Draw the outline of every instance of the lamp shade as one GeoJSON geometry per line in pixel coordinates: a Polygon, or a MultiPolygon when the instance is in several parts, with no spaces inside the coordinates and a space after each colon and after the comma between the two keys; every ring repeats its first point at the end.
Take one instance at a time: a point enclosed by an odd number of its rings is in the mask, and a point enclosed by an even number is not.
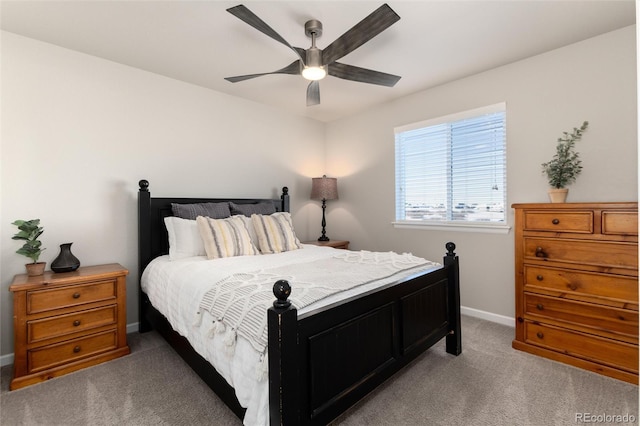
{"type": "Polygon", "coordinates": [[[312,178],[312,185],[311,194],[310,198],[314,200],[329,200],[338,199],[337,180],[336,178],[329,178],[325,176],[317,178],[312,178]]]}

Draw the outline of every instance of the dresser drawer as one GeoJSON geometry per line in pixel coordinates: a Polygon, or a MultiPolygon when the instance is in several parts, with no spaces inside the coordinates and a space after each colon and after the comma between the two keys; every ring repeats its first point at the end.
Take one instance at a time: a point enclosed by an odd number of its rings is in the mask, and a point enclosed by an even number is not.
{"type": "Polygon", "coordinates": [[[593,233],[594,216],[592,211],[553,212],[539,211],[525,211],[524,216],[524,230],[529,231],[542,231],[563,232],[584,233],[589,234],[593,233]]]}
{"type": "Polygon", "coordinates": [[[96,302],[109,300],[115,303],[117,293],[115,280],[104,281],[46,290],[31,291],[27,292],[27,313],[30,314],[49,311],[69,307],[96,302]]]}
{"type": "Polygon", "coordinates": [[[530,292],[543,293],[559,297],[577,300],[584,300],[614,306],[638,310],[638,278],[619,276],[529,265],[524,264],[524,290],[530,292]]]}
{"type": "Polygon", "coordinates": [[[28,351],[28,369],[30,373],[36,372],[81,359],[117,348],[117,330],[111,330],[111,331],[95,334],[89,336],[71,340],[62,343],[31,350],[28,351]]]}
{"type": "Polygon", "coordinates": [[[533,322],[525,321],[525,342],[573,356],[635,373],[638,373],[638,346],[595,336],[588,334],[562,329],[533,322]]]}
{"type": "Polygon", "coordinates": [[[526,260],[563,262],[580,266],[587,265],[599,267],[606,272],[608,268],[617,268],[628,269],[630,273],[637,275],[638,263],[638,251],[637,244],[633,243],[564,239],[524,237],[524,256],[526,260]]]}
{"type": "Polygon", "coordinates": [[[638,236],[638,217],[637,212],[631,211],[627,212],[623,211],[602,211],[602,233],[608,235],[631,235],[638,236]]]}
{"type": "Polygon", "coordinates": [[[42,319],[38,320],[28,321],[27,328],[28,343],[33,343],[47,339],[84,331],[117,323],[117,305],[110,306],[42,319]]]}
{"type": "Polygon", "coordinates": [[[610,333],[609,337],[623,339],[628,342],[638,344],[638,312],[582,302],[566,300],[533,294],[525,293],[525,315],[528,319],[562,321],[573,327],[592,333],[610,333]]]}

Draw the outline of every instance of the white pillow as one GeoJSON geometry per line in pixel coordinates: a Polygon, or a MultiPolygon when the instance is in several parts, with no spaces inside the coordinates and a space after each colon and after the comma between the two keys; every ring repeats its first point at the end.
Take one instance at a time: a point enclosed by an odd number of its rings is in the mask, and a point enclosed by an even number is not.
{"type": "Polygon", "coordinates": [[[224,219],[213,219],[199,215],[196,219],[200,235],[202,239],[208,259],[212,259],[236,256],[254,255],[259,254],[257,249],[252,242],[247,228],[244,221],[241,216],[234,216],[224,219]]]}
{"type": "Polygon", "coordinates": [[[206,253],[203,241],[200,235],[196,221],[180,218],[173,216],[167,216],[164,220],[168,232],[169,246],[169,256],[170,260],[175,260],[189,257],[200,256],[205,256],[206,253]]]}

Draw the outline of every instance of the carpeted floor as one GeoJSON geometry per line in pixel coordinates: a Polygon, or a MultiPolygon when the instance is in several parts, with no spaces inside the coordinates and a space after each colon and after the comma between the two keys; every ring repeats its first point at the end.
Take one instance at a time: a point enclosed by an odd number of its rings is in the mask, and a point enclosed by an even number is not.
{"type": "MultiPolygon", "coordinates": [[[[634,422],[619,422],[614,424],[638,424],[638,387],[633,385],[514,350],[510,347],[513,336],[512,328],[474,318],[463,316],[463,353],[456,358],[444,351],[444,341],[438,344],[335,421],[333,425],[488,425],[577,425],[579,416],[633,416],[634,422]]],[[[7,389],[11,376],[11,366],[2,368],[0,388],[0,425],[241,425],[241,423],[156,333],[128,335],[132,353],[125,357],[46,382],[11,392],[7,389]]]]}

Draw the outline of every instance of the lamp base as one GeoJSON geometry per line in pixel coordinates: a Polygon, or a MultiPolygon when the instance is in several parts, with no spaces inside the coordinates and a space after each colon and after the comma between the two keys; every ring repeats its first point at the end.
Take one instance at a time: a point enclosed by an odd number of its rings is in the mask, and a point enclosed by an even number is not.
{"type": "Polygon", "coordinates": [[[319,240],[317,241],[330,241],[329,237],[325,236],[327,235],[323,235],[317,239],[319,240]]]}

